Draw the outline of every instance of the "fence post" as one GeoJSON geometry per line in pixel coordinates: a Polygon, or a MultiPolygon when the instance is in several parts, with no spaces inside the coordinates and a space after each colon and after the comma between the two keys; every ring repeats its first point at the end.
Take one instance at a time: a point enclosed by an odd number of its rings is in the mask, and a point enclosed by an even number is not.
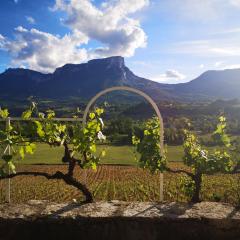
{"type": "Polygon", "coordinates": [[[159,185],[160,195],[160,200],[159,198],[160,202],[163,202],[164,199],[163,194],[163,174],[164,173],[160,172],[159,177],[159,181],[160,181],[159,185]]]}
{"type": "MultiPolygon", "coordinates": [[[[10,178],[8,179],[7,180],[7,189],[6,193],[7,197],[7,202],[10,203],[11,199],[11,182],[10,178]]],[[[10,118],[9,116],[6,120],[6,129],[9,129],[10,127],[10,118]]],[[[8,152],[6,153],[10,155],[11,153],[11,149],[10,145],[6,147],[9,149],[7,150],[8,152]]],[[[10,169],[8,166],[8,174],[10,174],[10,169]]]]}

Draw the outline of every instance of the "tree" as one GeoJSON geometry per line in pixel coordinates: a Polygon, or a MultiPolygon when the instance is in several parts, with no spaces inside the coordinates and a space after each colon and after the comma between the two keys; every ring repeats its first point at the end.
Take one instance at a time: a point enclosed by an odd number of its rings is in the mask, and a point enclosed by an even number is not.
{"type": "Polygon", "coordinates": [[[191,194],[191,202],[200,202],[200,194],[202,183],[202,178],[204,174],[212,174],[220,172],[225,173],[232,173],[237,171],[238,167],[238,163],[233,160],[229,151],[230,144],[230,140],[226,133],[226,120],[224,116],[220,116],[216,131],[213,134],[215,140],[222,148],[217,148],[213,151],[209,152],[201,146],[195,134],[185,130],[185,139],[183,144],[184,152],[183,163],[192,169],[189,171],[179,169],[177,170],[169,168],[166,157],[160,154],[160,125],[157,118],[150,119],[145,125],[144,136],[142,141],[133,136],[133,144],[137,146],[137,150],[141,155],[140,162],[142,167],[150,168],[151,172],[160,171],[166,171],[174,173],[182,173],[190,177],[190,182],[187,178],[185,185],[187,192],[191,194]]]}
{"type": "MultiPolygon", "coordinates": [[[[93,112],[89,113],[89,121],[84,125],[77,121],[69,125],[58,122],[54,120],[55,115],[54,111],[49,110],[44,113],[38,111],[36,104],[33,102],[30,108],[22,113],[22,120],[28,120],[32,127],[30,128],[32,132],[27,134],[23,134],[12,125],[8,125],[6,129],[0,131],[0,144],[6,148],[2,156],[3,164],[0,169],[0,180],[12,178],[19,176],[27,176],[31,175],[36,176],[42,176],[48,179],[56,179],[63,180],[65,183],[74,187],[81,191],[85,197],[85,202],[93,202],[93,196],[86,186],[74,178],[74,171],[77,165],[82,169],[89,167],[96,170],[96,168],[101,156],[105,154],[104,149],[97,157],[96,152],[97,141],[101,141],[105,140],[105,136],[102,133],[103,123],[101,116],[103,109],[98,108],[93,112]],[[26,154],[33,154],[36,148],[36,142],[46,143],[52,147],[58,147],[63,146],[65,150],[62,159],[63,162],[67,163],[67,173],[65,173],[58,171],[53,174],[49,174],[44,172],[16,172],[14,161],[14,156],[19,155],[23,160],[26,154]],[[8,149],[11,149],[12,154],[9,153],[8,149]],[[33,119],[34,114],[38,119],[33,119]],[[32,137],[23,137],[27,135],[32,137]],[[9,168],[10,174],[8,171],[9,168]]],[[[4,119],[8,118],[9,114],[7,109],[0,109],[0,117],[4,119]]],[[[74,116],[74,118],[79,119],[79,110],[74,116]]]]}
{"type": "Polygon", "coordinates": [[[185,117],[182,117],[178,118],[169,118],[167,122],[165,124],[164,134],[164,138],[166,143],[176,145],[183,144],[184,140],[184,130],[189,124],[189,119],[185,117]]]}

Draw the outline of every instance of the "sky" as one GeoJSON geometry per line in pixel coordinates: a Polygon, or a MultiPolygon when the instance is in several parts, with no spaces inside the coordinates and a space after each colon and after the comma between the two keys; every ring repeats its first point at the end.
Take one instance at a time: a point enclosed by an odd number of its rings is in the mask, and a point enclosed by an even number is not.
{"type": "Polygon", "coordinates": [[[18,67],[27,68],[46,73],[52,72],[67,63],[84,63],[91,59],[113,56],[123,56],[127,65],[136,75],[160,82],[169,83],[186,82],[195,78],[207,70],[218,70],[236,68],[240,68],[240,0],[33,0],[0,0],[0,72],[4,72],[9,67],[18,67]]]}

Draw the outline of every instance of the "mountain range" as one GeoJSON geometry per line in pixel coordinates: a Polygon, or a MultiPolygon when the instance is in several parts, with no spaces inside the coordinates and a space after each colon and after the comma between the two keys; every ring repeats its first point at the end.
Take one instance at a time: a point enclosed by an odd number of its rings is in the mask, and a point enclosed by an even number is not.
{"type": "Polygon", "coordinates": [[[190,101],[194,100],[199,101],[203,100],[226,99],[240,98],[240,69],[234,69],[214,71],[209,71],[205,72],[195,79],[187,83],[173,84],[166,84],[160,83],[136,76],[125,64],[123,57],[117,56],[108,58],[91,60],[89,62],[80,64],[67,64],[62,67],[58,68],[52,74],[45,74],[32,70],[17,68],[15,69],[11,68],[0,74],[0,97],[9,99],[14,98],[26,98],[30,96],[36,96],[42,98],[47,98],[62,99],[75,96],[87,99],[91,97],[98,92],[106,88],[114,86],[130,86],[144,91],[157,101],[162,100],[190,101]]]}

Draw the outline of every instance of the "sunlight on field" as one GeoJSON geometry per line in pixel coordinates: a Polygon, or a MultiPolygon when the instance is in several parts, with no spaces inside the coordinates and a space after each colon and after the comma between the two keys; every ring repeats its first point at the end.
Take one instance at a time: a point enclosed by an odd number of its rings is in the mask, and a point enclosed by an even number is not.
{"type": "MultiPolygon", "coordinates": [[[[81,182],[85,182],[85,176],[84,171],[86,172],[87,185],[93,194],[96,201],[103,200],[111,200],[115,199],[127,201],[159,201],[159,174],[151,174],[148,170],[144,170],[140,168],[131,166],[105,166],[98,167],[96,172],[90,169],[86,170],[81,170],[80,168],[76,168],[75,173],[75,177],[81,182]]],[[[11,201],[16,203],[25,202],[31,199],[44,199],[56,202],[63,202],[72,201],[73,198],[80,200],[84,199],[81,192],[61,181],[55,180],[47,180],[43,177],[26,176],[22,177],[17,177],[11,180],[11,201]]],[[[238,204],[239,198],[236,190],[239,189],[238,179],[238,175],[228,175],[219,174],[212,176],[205,176],[203,180],[203,188],[201,194],[203,200],[217,201],[221,201],[238,204]]],[[[177,201],[184,202],[190,200],[183,192],[180,179],[181,174],[176,174],[164,173],[164,199],[167,201],[177,201]]],[[[16,171],[39,171],[52,173],[58,170],[65,172],[68,166],[60,165],[48,165],[42,166],[24,165],[18,165],[16,171]]],[[[0,180],[0,202],[5,202],[5,187],[6,182],[0,180]]],[[[176,168],[182,168],[187,169],[182,163],[170,163],[171,167],[176,168]]]]}
{"type": "MultiPolygon", "coordinates": [[[[133,165],[137,165],[137,161],[135,159],[134,148],[131,146],[117,146],[103,145],[98,146],[98,152],[102,149],[106,149],[106,156],[101,159],[101,164],[114,164],[133,165]]],[[[64,150],[63,147],[50,147],[45,144],[38,144],[36,151],[34,155],[26,155],[26,158],[23,160],[19,160],[19,163],[26,164],[62,164],[61,160],[63,155],[64,150]]],[[[182,146],[167,146],[167,157],[169,161],[182,161],[183,151],[182,146]]],[[[139,157],[138,153],[136,157],[139,157]]]]}

